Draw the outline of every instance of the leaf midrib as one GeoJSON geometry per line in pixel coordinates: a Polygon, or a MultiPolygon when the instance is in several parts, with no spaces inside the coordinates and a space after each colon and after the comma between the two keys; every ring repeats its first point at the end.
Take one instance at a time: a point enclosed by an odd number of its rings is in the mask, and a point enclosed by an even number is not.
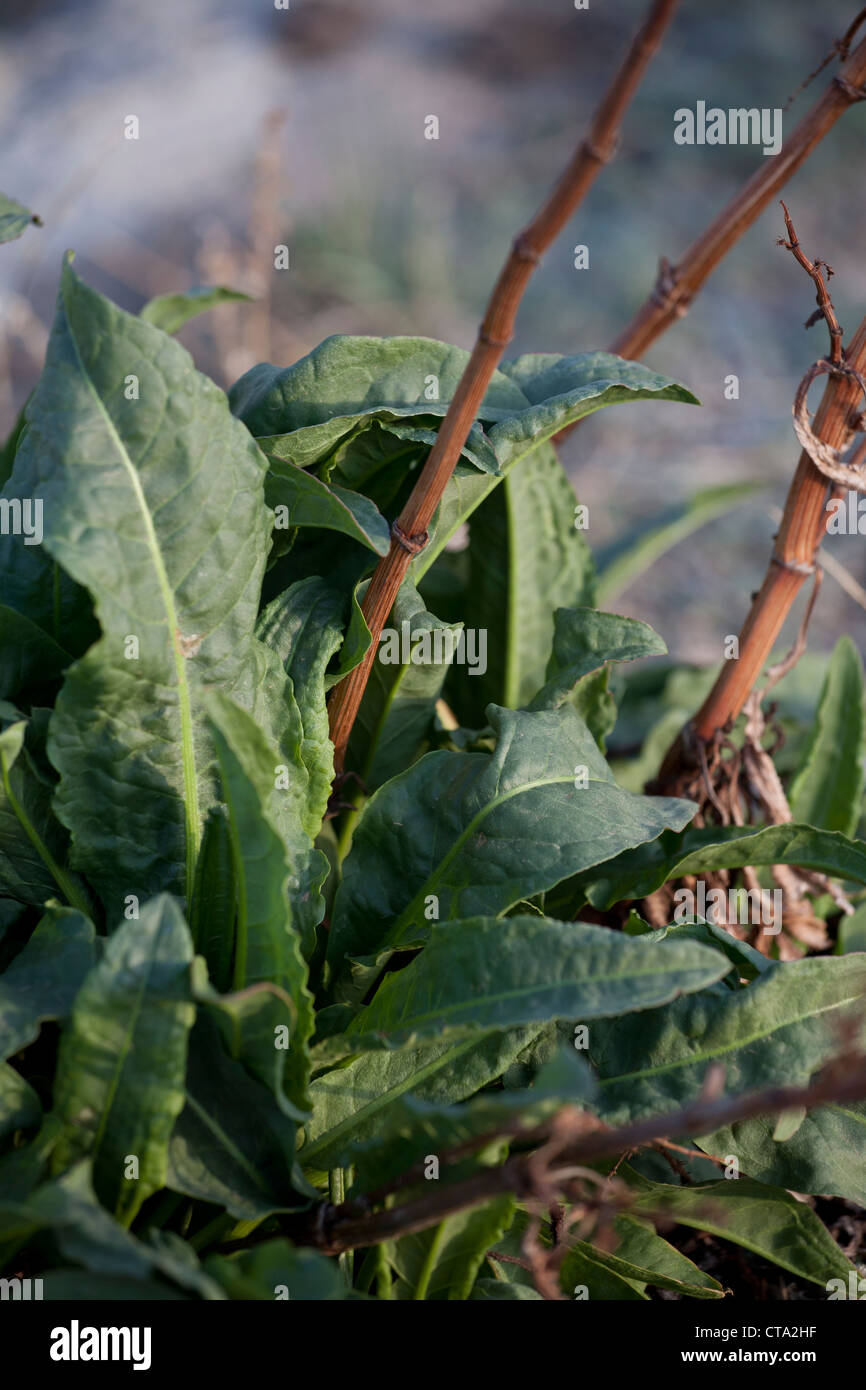
{"type": "MultiPolygon", "coordinates": [[[[367,1118],[378,1113],[413,1088],[478,1045],[478,1037],[473,1038],[448,1049],[426,1066],[410,1073],[400,1084],[377,1096],[370,1102],[342,1120],[299,1150],[299,1159],[304,1167],[309,1166],[307,1162],[309,1157],[337,1140],[345,1133],[349,1133],[367,1118]]],[[[310,1090],[315,1093],[315,1081],[310,1090]]]]}
{"type": "MultiPolygon", "coordinates": [[[[428,1012],[415,1014],[394,1021],[393,1032],[399,1037],[401,1028],[418,1028],[427,1023],[437,1023],[450,1015],[480,1006],[489,1007],[531,995],[538,995],[542,1001],[551,994],[566,988],[580,989],[580,981],[561,981],[548,985],[531,985],[462,1000],[436,1008],[428,1012]]],[[[687,974],[702,970],[698,964],[678,971],[670,963],[654,968],[591,976],[591,985],[624,984],[646,978],[666,977],[676,973],[687,974]]],[[[383,1032],[389,1027],[386,1020],[377,1028],[374,1021],[373,1028],[347,1030],[345,1036],[351,1042],[366,1036],[383,1032]]],[[[528,1019],[479,1023],[477,1028],[497,1030],[508,1027],[522,1026],[539,1020],[528,1019]]],[[[568,1013],[579,1013],[580,1006],[576,1005],[568,1013]]],[[[708,979],[704,982],[707,986],[715,981],[708,979]]],[[[619,1009],[621,1000],[612,1007],[619,1009]]],[[[641,1008],[654,1007],[642,1003],[641,1008]]],[[[599,1017],[594,1013],[586,1017],[599,1017]]],[[[680,986],[674,986],[679,994],[680,986]]]]}
{"type": "MultiPolygon", "coordinates": [[[[522,783],[507,792],[494,797],[483,806],[456,838],[447,852],[423,883],[418,891],[397,918],[391,931],[382,943],[383,947],[393,946],[401,940],[405,927],[412,922],[411,914],[419,903],[434,889],[453,860],[462,849],[468,839],[491,813],[516,796],[542,787],[573,786],[573,777],[559,776],[554,778],[544,778],[522,783]]],[[[589,777],[587,790],[593,785],[616,788],[616,784],[600,777],[589,777]]]]}
{"type": "Polygon", "coordinates": [[[617,1084],[624,1081],[646,1078],[715,1059],[772,1037],[774,1033],[793,1027],[829,1012],[863,1000],[863,993],[836,1000],[831,1003],[789,1019],[766,1030],[753,1034],[746,1038],[738,1037],[732,1042],[709,1053],[695,1054],[651,1068],[599,1080],[599,1084],[603,1087],[617,1084]]]}

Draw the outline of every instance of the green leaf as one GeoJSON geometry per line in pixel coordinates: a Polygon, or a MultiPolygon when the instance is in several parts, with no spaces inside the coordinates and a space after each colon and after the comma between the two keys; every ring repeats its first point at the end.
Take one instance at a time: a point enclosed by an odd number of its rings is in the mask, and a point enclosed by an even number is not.
{"type": "Polygon", "coordinates": [[[113,1275],[90,1275],[78,1270],[58,1269],[46,1271],[42,1276],[44,1301],[57,1301],[62,1303],[83,1301],[99,1303],[121,1301],[141,1302],[164,1301],[190,1301],[191,1296],[155,1280],[135,1279],[113,1275]]]}
{"type": "Polygon", "coordinates": [[[0,1066],[0,1139],[5,1139],[18,1131],[30,1128],[38,1124],[42,1116],[42,1107],[36,1092],[22,1076],[9,1063],[3,1062],[0,1066]]]}
{"type": "MultiPolygon", "coordinates": [[[[524,401],[497,412],[498,418],[488,432],[502,473],[506,474],[526,453],[568,425],[601,408],[624,401],[661,400],[696,403],[696,398],[683,386],[644,367],[605,353],[591,353],[575,357],[559,357],[554,354],[531,354],[502,364],[500,373],[519,389],[524,401]]],[[[417,585],[450,538],[497,485],[499,478],[484,476],[460,463],[448,484],[430,530],[430,542],[413,563],[410,574],[417,585]]],[[[484,403],[478,413],[481,419],[493,419],[494,412],[484,403]]]]}
{"type": "Polygon", "coordinates": [[[135,1239],[116,1222],[96,1200],[91,1181],[90,1164],[84,1159],[58,1179],[44,1183],[26,1200],[3,1199],[0,1203],[0,1244],[9,1243],[17,1247],[41,1231],[50,1231],[62,1255],[69,1261],[103,1274],[138,1278],[148,1272],[148,1262],[135,1239]]]}
{"type": "Polygon", "coordinates": [[[722,951],[732,963],[735,975],[749,981],[773,968],[771,961],[746,942],[738,940],[728,931],[712,922],[696,921],[683,923],[674,923],[655,930],[643,923],[644,932],[651,935],[654,942],[692,940],[722,951]]]}
{"type": "Polygon", "coordinates": [[[853,914],[841,917],[838,927],[837,948],[837,953],[841,954],[853,952],[866,951],[866,902],[862,902],[857,908],[853,914]]]}
{"type": "Polygon", "coordinates": [[[12,475],[17,448],[26,424],[26,402],[18,414],[14,427],[0,450],[0,487],[4,487],[8,480],[12,475]]]}
{"type": "Polygon", "coordinates": [[[34,687],[40,688],[51,684],[59,678],[73,658],[60,644],[28,617],[5,605],[0,604],[0,700],[14,700],[34,687]]]}
{"type": "Polygon", "coordinates": [[[706,1231],[745,1248],[798,1276],[824,1286],[833,1277],[847,1278],[851,1266],[814,1211],[787,1191],[743,1177],[686,1187],[653,1182],[624,1165],[617,1171],[637,1196],[632,1211],[670,1217],[679,1224],[706,1231]]]}
{"type": "Polygon", "coordinates": [[[327,484],[294,464],[271,455],[266,483],[266,501],[275,510],[278,528],[314,527],[339,532],[359,542],[379,556],[387,555],[390,547],[390,526],[373,502],[361,494],[332,484],[327,484]]]}
{"type": "Polygon", "coordinates": [[[500,1077],[539,1030],[521,1029],[455,1044],[438,1044],[415,1050],[366,1054],[317,1078],[312,1084],[313,1113],[305,1128],[306,1140],[299,1159],[308,1172],[323,1172],[333,1167],[352,1163],[359,1147],[373,1142],[394,1115],[398,1124],[403,1104],[409,1098],[435,1106],[450,1106],[472,1095],[500,1077]]]}
{"type": "Polygon", "coordinates": [[[554,627],[552,647],[545,674],[545,683],[532,700],[529,707],[534,710],[556,708],[567,699],[572,699],[591,674],[610,661],[631,661],[666,653],[667,649],[662,639],[644,622],[586,608],[570,609],[558,608],[554,613],[554,627]]]}
{"type": "Polygon", "coordinates": [[[607,860],[619,847],[656,838],[667,823],[681,826],[693,815],[692,803],[672,799],[635,797],[618,789],[583,720],[569,707],[537,714],[489,707],[488,716],[499,741],[494,754],[433,752],[379,790],[365,807],[356,830],[334,906],[327,956],[334,969],[345,968],[345,958],[396,946],[423,931],[431,920],[498,914],[584,868],[607,860]],[[586,769],[587,786],[575,787],[576,769],[586,769]]]}
{"type": "Polygon", "coordinates": [[[573,356],[560,356],[556,354],[528,354],[502,364],[500,371],[519,387],[530,403],[530,409],[511,412],[492,427],[489,436],[501,465],[504,469],[525,453],[527,443],[547,439],[569,425],[604,406],[622,401],[656,399],[698,404],[697,398],[687,389],[668,378],[610,353],[596,352],[573,356]]]}
{"type": "Polygon", "coordinates": [[[333,1301],[345,1298],[347,1291],[337,1264],[312,1250],[293,1247],[287,1240],[275,1239],[231,1257],[211,1256],[206,1259],[204,1269],[223,1286],[231,1299],[276,1301],[333,1301]]]}
{"type": "Polygon", "coordinates": [[[153,1273],[161,1274],[173,1282],[206,1298],[223,1298],[221,1288],[201,1269],[193,1249],[171,1232],[154,1232],[148,1241],[137,1240],[120,1226],[98,1202],[91,1181],[90,1163],[83,1159],[61,1177],[40,1186],[26,1202],[0,1201],[0,1241],[19,1246],[40,1232],[49,1232],[61,1256],[99,1276],[126,1279],[142,1279],[153,1273]]]}
{"type": "Polygon", "coordinates": [[[595,1092],[594,1077],[584,1060],[572,1049],[561,1049],[541,1071],[529,1090],[488,1090],[458,1105],[431,1103],[411,1094],[393,1099],[369,1139],[352,1138],[353,1192],[362,1193],[389,1182],[431,1154],[439,1156],[480,1136],[531,1129],[566,1104],[583,1105],[595,1092]]]}
{"type": "MultiPolygon", "coordinates": [[[[470,355],[464,350],[430,339],[406,337],[380,338],[335,335],[324,340],[308,355],[284,370],[265,363],[252,368],[229,392],[232,409],[267,450],[306,469],[324,461],[360,427],[368,428],[375,422],[395,422],[444,415],[470,355]]],[[[490,408],[495,419],[502,410],[522,408],[526,403],[521,391],[496,371],[479,415],[486,419],[490,408]]],[[[496,471],[496,460],[489,447],[479,456],[479,466],[496,471]]]]}
{"type": "Polygon", "coordinates": [[[18,202],[0,193],[0,243],[7,242],[20,237],[29,224],[42,225],[40,218],[18,202]]]}
{"type": "Polygon", "coordinates": [[[168,334],[174,334],[189,320],[223,302],[236,301],[252,302],[251,297],[241,292],[225,287],[196,286],[183,293],[170,293],[157,296],[148,301],[141,309],[140,318],[168,334]]]}
{"type": "Polygon", "coordinates": [[[36,1040],[42,1022],[64,1020],[68,1015],[77,991],[95,958],[94,925],[80,912],[54,904],[49,907],[24,948],[0,977],[0,1059],[4,1060],[36,1040]]]}
{"type": "Polygon", "coordinates": [[[461,624],[448,625],[429,613],[415,587],[408,580],[403,583],[385,629],[354,726],[347,764],[358,771],[365,785],[372,791],[412,763],[422,748],[446,674],[456,653],[461,624]]]}
{"type": "Polygon", "coordinates": [[[469,1296],[469,1301],[544,1301],[542,1295],[533,1288],[525,1285],[507,1283],[495,1278],[477,1279],[469,1296]]]}
{"type": "MultiPolygon", "coordinates": [[[[289,892],[296,846],[282,840],[274,807],[284,794],[282,776],[290,783],[293,770],[284,768],[254,719],[224,696],[214,691],[208,699],[227,810],[237,892],[237,917],[232,985],[235,992],[268,986],[254,1015],[243,1015],[251,1029],[244,1028],[236,1053],[296,1119],[308,1111],[309,1040],[314,1028],[312,998],[307,989],[307,974],[289,892]]],[[[310,846],[301,843],[300,854],[304,856],[310,846]]]]}
{"type": "Polygon", "coordinates": [[[807,825],[783,824],[756,830],[751,827],[713,827],[691,828],[681,835],[670,834],[617,856],[599,870],[585,875],[575,884],[597,908],[607,908],[617,901],[644,898],[667,881],[714,870],[781,864],[793,865],[866,884],[866,847],[838,833],[813,829],[807,825]]]}
{"type": "Polygon", "coordinates": [[[766,483],[750,481],[707,488],[647,519],[617,537],[616,542],[598,553],[598,601],[605,604],[614,600],[675,546],[712,521],[728,513],[759,491],[765,490],[766,483]]]}
{"type": "Polygon", "coordinates": [[[191,939],[177,902],[163,894],[142,907],[140,919],[124,921],[107,941],[101,961],[90,970],[75,999],[70,1021],[61,1038],[54,1090],[54,1110],[65,1127],[52,1156],[52,1171],[57,1173],[87,1153],[93,1157],[95,1187],[101,1201],[129,1225],[145,1198],[165,1184],[168,1144],[173,1124],[183,1105],[187,1041],[194,1014],[190,996],[191,939]],[[125,1176],[130,1156],[138,1160],[138,1178],[125,1176]]]}
{"type": "Polygon", "coordinates": [[[701,1271],[698,1266],[656,1233],[651,1223],[623,1214],[614,1220],[614,1231],[619,1240],[613,1253],[600,1250],[580,1240],[576,1246],[597,1263],[627,1279],[678,1292],[688,1297],[709,1299],[724,1298],[724,1289],[718,1281],[701,1271]]]}
{"type": "Polygon", "coordinates": [[[632,1279],[611,1266],[611,1262],[600,1252],[582,1242],[570,1248],[560,1268],[560,1287],[567,1296],[579,1301],[648,1301],[648,1296],[645,1292],[645,1281],[632,1279]]]}
{"type": "Polygon", "coordinates": [[[274,1212],[292,1210],[302,1204],[293,1185],[295,1126],[275,1105],[270,1094],[222,1050],[217,1029],[207,1014],[201,1013],[191,1035],[186,1087],[186,1102],[170,1140],[167,1186],[184,1194],[226,1208],[235,1218],[259,1220],[274,1212]]]}
{"type": "Polygon", "coordinates": [[[291,683],[299,711],[300,731],[300,753],[310,777],[309,795],[312,814],[321,823],[329,799],[333,772],[333,747],[330,741],[325,694],[328,682],[325,672],[331,659],[338,650],[353,647],[344,666],[341,653],[340,671],[344,674],[361,660],[370,643],[370,635],[354,597],[351,603],[353,616],[346,622],[346,598],[319,576],[311,576],[292,585],[270,603],[261,616],[257,630],[259,637],[278,657],[291,683]],[[366,641],[360,640],[357,629],[353,630],[356,612],[366,635],[366,641]]]}
{"type": "Polygon", "coordinates": [[[197,865],[190,926],[194,950],[205,958],[209,977],[218,991],[225,992],[231,988],[232,966],[234,952],[238,889],[229,822],[224,807],[214,807],[209,811],[197,865]]]}
{"type": "Polygon", "coordinates": [[[52,719],[48,753],[62,777],[55,802],[59,817],[72,833],[74,862],[87,873],[115,917],[131,890],[142,899],[165,887],[190,898],[204,816],[215,795],[199,692],[203,684],[229,690],[249,680],[255,661],[254,625],[271,523],[263,498],[264,460],[243,428],[230,415],[224,395],[194,368],[185,350],[155,327],[121,311],[83,284],[66,263],[44,373],[33,396],[13,478],[35,475],[44,505],[44,547],[93,597],[103,636],[67,674],[52,719]]]}
{"type": "Polygon", "coordinates": [[[66,871],[68,836],[55,817],[52,807],[53,787],[25,744],[26,722],[20,721],[8,726],[0,735],[0,888],[5,896],[39,907],[59,891],[67,901],[86,913],[88,905],[77,876],[66,871]]]}
{"type": "Polygon", "coordinates": [[[543,446],[522,459],[473,515],[470,531],[468,596],[473,626],[486,631],[489,661],[486,673],[463,679],[457,703],[469,723],[481,724],[485,707],[490,702],[514,708],[528,703],[544,682],[546,665],[554,635],[554,610],[593,602],[593,561],[582,532],[575,529],[576,495],[551,446],[543,446]]]}
{"type": "Polygon", "coordinates": [[[411,1046],[436,1039],[456,1041],[485,1032],[566,1018],[584,1021],[649,1008],[712,984],[728,972],[728,961],[720,953],[687,941],[661,952],[653,942],[583,923],[566,923],[540,917],[518,916],[503,919],[481,918],[432,925],[426,947],[404,970],[387,975],[371,1003],[359,1012],[341,1035],[320,1045],[316,1054],[411,1046]]]}
{"type": "MultiPolygon", "coordinates": [[[[745,989],[705,992],[681,998],[653,1013],[591,1024],[588,1055],[599,1072],[599,1108],[606,1121],[616,1124],[652,1114],[676,1110],[696,1098],[712,1064],[724,1065],[726,1094],[733,1096],[766,1088],[806,1085],[817,1070],[839,1053],[839,1024],[850,1019],[866,1039],[866,1026],[861,1023],[866,985],[866,954],[843,957],[817,957],[775,964],[745,989]]],[[[741,1169],[752,1177],[802,1192],[830,1192],[863,1203],[866,1192],[864,1157],[866,1150],[866,1105],[825,1105],[810,1112],[792,1138],[781,1144],[773,1141],[775,1117],[748,1120],[695,1139],[710,1154],[737,1156],[741,1169]]]]}
{"type": "Polygon", "coordinates": [[[862,661],[854,643],[846,635],[837,642],[828,667],[816,715],[796,773],[790,786],[789,799],[793,819],[799,823],[852,836],[857,827],[864,784],[864,745],[866,739],[866,714],[862,661]]]}
{"type": "Polygon", "coordinates": [[[515,1210],[515,1201],[510,1195],[494,1199],[480,1207],[457,1213],[445,1219],[436,1227],[402,1237],[389,1245],[389,1259],[406,1288],[406,1295],[414,1300],[467,1300],[489,1249],[509,1226],[515,1210]]]}

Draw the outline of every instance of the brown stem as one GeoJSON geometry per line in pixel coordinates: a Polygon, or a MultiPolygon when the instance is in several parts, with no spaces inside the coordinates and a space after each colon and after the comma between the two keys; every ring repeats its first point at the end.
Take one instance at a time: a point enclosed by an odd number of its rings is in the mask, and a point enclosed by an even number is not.
{"type": "Polygon", "coordinates": [[[588,192],[601,166],[614,156],[621,120],[673,13],[678,0],[654,0],[647,19],[636,35],[624,61],[595,114],[588,137],[578,147],[554,189],[529,225],[517,236],[495,286],[474,347],[429,456],[410,497],[393,528],[390,552],[376,567],[362,606],[373,639],[365,659],[333,691],[328,704],[336,774],[343,771],[348,741],[377,651],[378,639],[412,559],[426,542],[426,532],[457,462],[490,381],[512,334],[518,306],[535,265],[588,192]]]}
{"type": "MultiPolygon", "coordinates": [[[[797,466],[765,579],[753,602],[739,636],[739,659],[726,661],[714,685],[694,719],[678,737],[665,756],[658,778],[651,784],[653,792],[670,788],[682,773],[694,766],[695,747],[737,718],[762,671],[803,583],[814,572],[816,557],[825,533],[828,480],[803,450],[797,466]]],[[[830,377],[812,427],[821,441],[840,450],[850,441],[859,413],[860,385],[849,376],[830,377]]],[[[861,373],[866,372],[866,317],[857,330],[846,353],[844,363],[861,373]]]]}
{"type": "MultiPolygon", "coordinates": [[[[608,1128],[577,1111],[573,1112],[572,1141],[557,1147],[554,1167],[560,1169],[567,1165],[588,1165],[647,1145],[664,1141],[669,1134],[702,1135],[755,1117],[800,1108],[810,1109],[829,1102],[850,1103],[866,1098],[866,1064],[861,1057],[837,1060],[806,1087],[776,1087],[729,1098],[706,1094],[674,1113],[642,1120],[619,1128],[608,1128]]],[[[434,1190],[406,1204],[377,1211],[365,1210],[361,1199],[335,1206],[320,1205],[312,1214],[286,1226],[298,1244],[313,1245],[332,1255],[429,1228],[451,1215],[508,1192],[525,1199],[548,1194],[543,1184],[539,1192],[537,1151],[512,1157],[499,1167],[483,1169],[454,1184],[434,1190]]],[[[563,1111],[549,1125],[562,1127],[563,1111]]]]}
{"type": "MultiPolygon", "coordinates": [[[[643,306],[607,349],[628,359],[638,359],[675,320],[681,318],[716,266],[757,219],[851,104],[863,98],[866,81],[866,39],[862,40],[819,100],[794,130],[777,157],[764,158],[762,165],[674,266],[662,258],[659,280],[643,306]]],[[[559,443],[576,428],[574,423],[554,437],[559,443]]]]}

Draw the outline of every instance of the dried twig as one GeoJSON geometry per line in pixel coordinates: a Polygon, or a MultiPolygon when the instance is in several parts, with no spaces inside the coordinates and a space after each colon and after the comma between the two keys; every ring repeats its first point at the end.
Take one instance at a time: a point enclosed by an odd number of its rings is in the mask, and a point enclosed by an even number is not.
{"type": "MultiPolygon", "coordinates": [[[[812,438],[837,460],[863,424],[857,401],[866,386],[866,321],[864,317],[846,351],[839,350],[839,360],[821,359],[820,367],[831,376],[813,423],[808,429],[809,448],[804,447],[790,490],[764,582],[755,596],[739,637],[739,659],[726,661],[713,688],[693,720],[688,723],[666,754],[658,777],[650,786],[655,791],[681,786],[699,764],[699,749],[710,743],[738,717],[756,683],[804,581],[815,573],[817,553],[825,534],[828,481],[836,472],[810,442],[812,438]]],[[[819,288],[819,304],[831,335],[831,352],[836,348],[838,326],[824,282],[819,288]]],[[[786,221],[791,239],[787,244],[817,283],[822,280],[821,262],[810,263],[801,251],[786,210],[786,221]]],[[[838,469],[864,482],[852,464],[839,464],[838,469]]],[[[816,372],[812,368],[803,379],[807,389],[816,372]]],[[[804,387],[802,382],[794,409],[799,409],[804,387]]]]}
{"type": "Polygon", "coordinates": [[[410,497],[392,528],[391,549],[375,570],[362,605],[373,639],[366,657],[333,691],[328,705],[336,774],[342,773],[349,737],[377,651],[379,637],[411,561],[427,542],[427,530],[457,462],[493,374],[512,335],[517,310],[530,276],[541,256],[582,201],[602,165],[614,156],[622,117],[675,9],[677,0],[654,0],[647,20],[636,35],[620,69],[597,110],[588,137],[581,142],[556,186],[530,224],[516,237],[492,295],[474,347],[429,456],[410,497]]]}
{"type": "Polygon", "coordinates": [[[777,1087],[732,1097],[704,1095],[678,1111],[611,1129],[572,1107],[563,1107],[544,1128],[551,1155],[551,1166],[540,1165],[539,1152],[514,1155],[499,1167],[484,1168],[451,1185],[437,1188],[403,1205],[371,1210],[370,1199],[358,1199],[336,1206],[321,1204],[309,1215],[285,1218],[284,1227],[295,1243],[314,1246],[332,1255],[426,1229],[451,1215],[510,1192],[528,1204],[543,1203],[546,1211],[551,1203],[551,1179],[558,1173],[558,1181],[563,1184],[574,1166],[586,1166],[633,1149],[666,1141],[666,1135],[708,1134],[751,1118],[800,1108],[809,1109],[829,1103],[852,1103],[866,1098],[866,1060],[847,1051],[824,1068],[806,1087],[777,1087]]]}

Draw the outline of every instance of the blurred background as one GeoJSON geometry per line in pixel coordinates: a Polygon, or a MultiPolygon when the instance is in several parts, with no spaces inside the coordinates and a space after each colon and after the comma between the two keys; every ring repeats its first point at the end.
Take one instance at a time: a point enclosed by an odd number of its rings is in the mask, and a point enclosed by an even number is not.
{"type": "MultiPolygon", "coordinates": [[[[62,252],[73,246],[84,278],[134,312],[152,295],[205,283],[230,285],[257,297],[254,305],[224,304],[180,332],[200,367],[226,387],[257,360],[289,364],[330,333],[421,334],[469,346],[510,241],[562,169],[646,7],[646,0],[595,0],[579,12],[571,0],[293,0],[282,10],[271,0],[4,0],[0,16],[0,188],[38,212],[46,224],[6,248],[0,262],[0,426],[7,432],[40,371],[62,252]],[[290,271],[273,272],[273,246],[290,246],[290,271]],[[140,139],[124,139],[124,118],[138,116],[140,139]],[[439,140],[423,138],[427,115],[439,118],[439,140]]],[[[678,662],[719,662],[724,634],[737,631],[766,567],[776,520],[798,457],[790,406],[802,372],[828,345],[823,325],[803,331],[815,297],[807,278],[775,240],[784,232],[781,210],[773,206],[727,257],[689,312],[647,355],[647,363],[686,382],[704,402],[701,410],[662,404],[618,408],[592,417],[566,443],[562,457],[590,514],[589,542],[597,549],[706,486],[765,480],[766,491],[675,546],[609,606],[654,623],[678,662]],[[739,376],[740,400],[724,400],[724,378],[739,376]]],[[[685,0],[627,116],[620,153],[530,282],[509,355],[541,350],[571,353],[604,347],[650,292],[661,253],[675,260],[765,157],[757,146],[681,147],[673,142],[673,112],[683,105],[782,107],[846,29],[859,8],[850,0],[685,0]],[[589,246],[589,270],[573,269],[576,243],[589,246]]],[[[866,196],[862,176],[866,105],[849,109],[784,192],[805,250],[835,267],[831,287],[841,322],[850,334],[866,310],[866,196]]],[[[866,625],[862,538],[839,537],[813,622],[811,650],[826,652],[845,630],[863,647],[866,625]]],[[[808,110],[836,70],[833,64],[785,112],[786,135],[808,110]]]]}

